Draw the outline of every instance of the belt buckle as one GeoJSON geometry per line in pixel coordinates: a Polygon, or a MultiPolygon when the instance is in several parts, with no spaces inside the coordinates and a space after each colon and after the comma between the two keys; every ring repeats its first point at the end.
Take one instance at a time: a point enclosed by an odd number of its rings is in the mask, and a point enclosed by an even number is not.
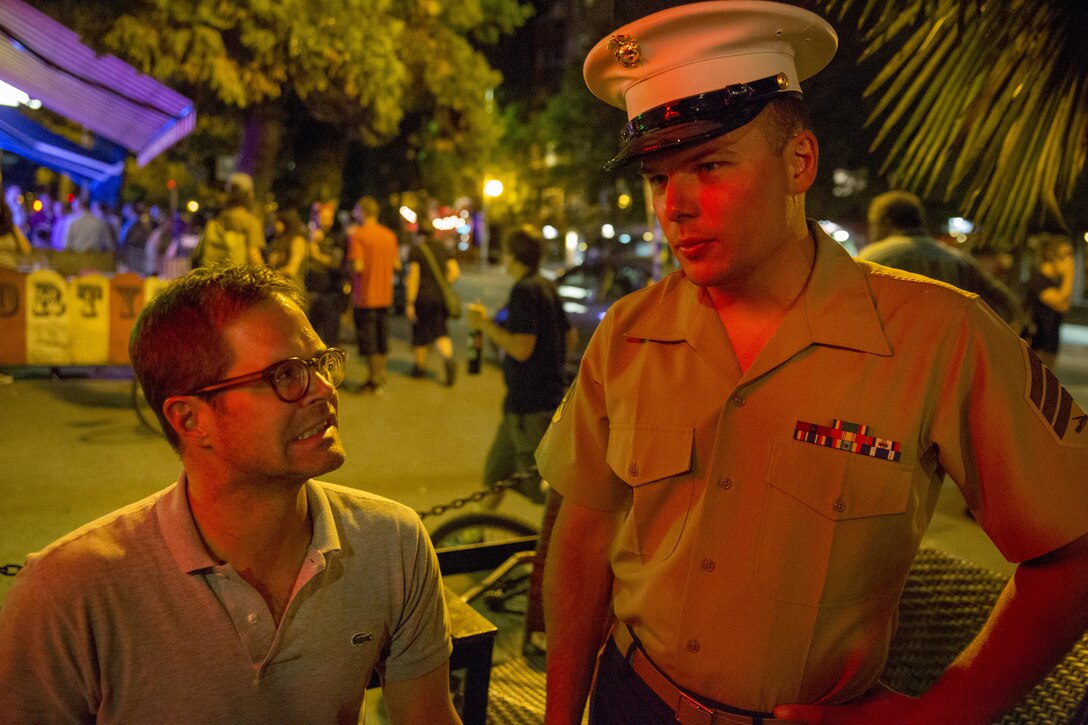
{"type": "Polygon", "coordinates": [[[714,712],[694,699],[681,692],[676,711],[676,721],[682,725],[712,725],[714,712]]]}

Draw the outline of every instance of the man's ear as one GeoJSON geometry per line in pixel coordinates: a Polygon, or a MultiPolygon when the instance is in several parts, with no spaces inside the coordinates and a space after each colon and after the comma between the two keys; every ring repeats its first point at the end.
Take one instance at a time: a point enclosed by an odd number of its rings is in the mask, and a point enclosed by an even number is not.
{"type": "Polygon", "coordinates": [[[794,194],[801,194],[807,192],[814,182],[817,173],[819,152],[818,142],[811,130],[805,129],[792,138],[787,144],[785,151],[789,168],[790,191],[794,194]]]}
{"type": "Polygon", "coordinates": [[[205,436],[205,432],[201,423],[199,413],[206,406],[205,402],[192,396],[172,396],[165,401],[163,409],[166,419],[180,438],[198,444],[205,436]]]}

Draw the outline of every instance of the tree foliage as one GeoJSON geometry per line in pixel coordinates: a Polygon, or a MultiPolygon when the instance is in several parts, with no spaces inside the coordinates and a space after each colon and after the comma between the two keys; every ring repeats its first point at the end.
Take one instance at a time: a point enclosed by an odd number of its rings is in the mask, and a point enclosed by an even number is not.
{"type": "Polygon", "coordinates": [[[496,142],[499,124],[487,111],[483,95],[502,80],[476,47],[494,42],[523,23],[532,10],[514,0],[191,0],[130,0],[126,2],[42,0],[43,9],[73,26],[90,43],[127,61],[140,70],[194,97],[200,113],[233,113],[243,118],[259,113],[266,124],[247,124],[248,129],[259,129],[281,118],[285,109],[303,109],[313,118],[373,147],[385,144],[402,132],[407,117],[414,113],[428,117],[414,125],[419,161],[442,187],[478,181],[478,166],[496,142]],[[451,165],[441,155],[463,158],[467,162],[451,165]]]}
{"type": "Polygon", "coordinates": [[[559,94],[550,100],[541,114],[540,122],[546,142],[562,151],[558,163],[553,170],[554,182],[574,192],[591,197],[600,189],[611,185],[616,177],[615,172],[605,171],[604,166],[618,151],[621,145],[620,130],[627,119],[623,111],[607,105],[593,95],[586,86],[580,65],[572,65],[567,69],[559,94]]]}
{"type": "Polygon", "coordinates": [[[985,244],[1005,248],[1019,246],[1032,227],[1049,224],[1066,227],[1064,209],[1077,189],[1088,152],[1088,64],[1081,45],[1088,29],[1088,4],[1080,0],[822,0],[826,7],[841,14],[855,13],[868,45],[864,58],[894,50],[865,93],[880,95],[868,121],[879,127],[872,147],[888,148],[883,170],[894,184],[927,195],[940,192],[947,201],[957,196],[965,214],[974,218],[985,244]]]}

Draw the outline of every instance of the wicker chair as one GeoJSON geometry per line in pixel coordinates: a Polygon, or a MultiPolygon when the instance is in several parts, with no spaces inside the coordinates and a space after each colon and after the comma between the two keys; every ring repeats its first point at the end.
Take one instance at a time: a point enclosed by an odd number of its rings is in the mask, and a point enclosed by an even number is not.
{"type": "MultiPolygon", "coordinates": [[[[918,552],[900,602],[900,619],[882,679],[895,689],[914,695],[924,692],[941,674],[950,661],[962,650],[981,628],[1006,583],[1007,578],[937,549],[923,548],[918,552]]],[[[1045,680],[999,722],[1006,723],[1070,723],[1078,704],[1085,696],[1088,683],[1088,636],[1087,634],[1045,680]]]]}
{"type": "MultiPolygon", "coordinates": [[[[1005,577],[936,549],[923,548],[918,553],[902,596],[899,622],[882,680],[896,689],[914,695],[924,692],[981,628],[1006,582],[1005,577]]],[[[1063,724],[1088,725],[1088,638],[1087,634],[1046,679],[1002,719],[1000,723],[1063,724]]],[[[525,655],[497,665],[492,669],[488,722],[504,725],[537,725],[543,721],[545,682],[543,654],[530,648],[525,655]]],[[[546,544],[547,534],[542,532],[541,540],[546,544]]]]}

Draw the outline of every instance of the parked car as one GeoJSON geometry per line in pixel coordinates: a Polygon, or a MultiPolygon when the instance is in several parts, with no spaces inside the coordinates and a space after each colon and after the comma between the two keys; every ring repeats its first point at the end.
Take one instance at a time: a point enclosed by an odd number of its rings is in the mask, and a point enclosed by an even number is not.
{"type": "Polygon", "coordinates": [[[646,286],[652,278],[652,260],[644,257],[623,256],[603,259],[575,266],[561,273],[556,279],[556,286],[564,308],[572,325],[578,330],[578,342],[571,359],[580,360],[591,336],[610,305],[625,295],[646,286]]]}

